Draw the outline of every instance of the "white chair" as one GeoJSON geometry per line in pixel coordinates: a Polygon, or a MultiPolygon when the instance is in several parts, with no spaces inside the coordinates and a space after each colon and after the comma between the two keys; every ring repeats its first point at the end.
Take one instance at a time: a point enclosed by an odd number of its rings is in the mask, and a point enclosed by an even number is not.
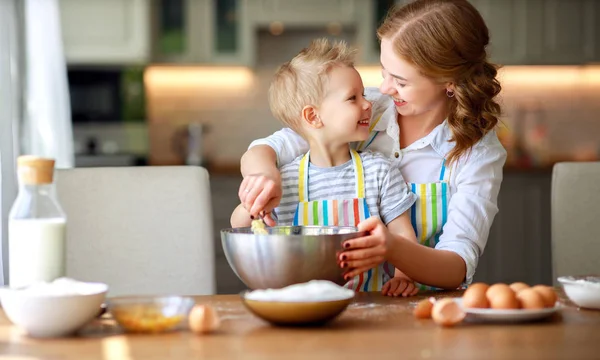
{"type": "Polygon", "coordinates": [[[80,168],[57,171],[57,189],[58,197],[67,215],[67,276],[84,281],[99,281],[109,284],[109,296],[129,295],[168,294],[194,295],[215,293],[214,249],[209,178],[208,172],[202,167],[171,167],[80,168]]]}
{"type": "Polygon", "coordinates": [[[552,252],[553,274],[555,285],[557,276],[592,274],[600,274],[600,162],[581,162],[577,163],[558,163],[553,167],[551,212],[552,216],[552,252]]]}

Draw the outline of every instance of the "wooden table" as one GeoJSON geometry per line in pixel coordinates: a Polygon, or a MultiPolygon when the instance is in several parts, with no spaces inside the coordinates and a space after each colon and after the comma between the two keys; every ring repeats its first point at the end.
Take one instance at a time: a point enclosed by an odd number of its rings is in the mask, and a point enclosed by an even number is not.
{"type": "MultiPolygon", "coordinates": [[[[122,333],[112,320],[98,320],[86,327],[78,337],[47,340],[32,339],[25,336],[7,320],[0,310],[0,359],[127,359],[285,359],[377,359],[381,358],[446,359],[600,359],[600,311],[579,310],[561,296],[565,307],[551,318],[542,322],[515,325],[465,324],[452,328],[443,328],[428,320],[416,320],[411,312],[416,302],[429,295],[424,295],[406,299],[384,297],[378,294],[359,294],[353,304],[335,321],[322,328],[281,328],[273,327],[250,314],[242,305],[237,295],[198,296],[197,302],[211,304],[219,313],[223,322],[219,332],[211,335],[196,335],[186,331],[160,335],[127,335],[122,333]]],[[[436,297],[461,296],[458,292],[436,293],[436,297]]]]}

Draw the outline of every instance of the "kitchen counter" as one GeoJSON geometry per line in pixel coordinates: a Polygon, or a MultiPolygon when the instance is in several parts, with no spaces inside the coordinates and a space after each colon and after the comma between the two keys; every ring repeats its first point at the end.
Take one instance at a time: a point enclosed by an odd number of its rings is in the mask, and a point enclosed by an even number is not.
{"type": "MultiPolygon", "coordinates": [[[[78,337],[39,340],[26,337],[8,321],[0,310],[0,353],[7,358],[24,359],[46,358],[59,359],[238,359],[362,359],[370,356],[386,359],[410,358],[425,359],[596,359],[600,337],[600,311],[579,310],[561,295],[562,310],[545,321],[525,324],[481,324],[467,323],[451,328],[443,328],[428,320],[418,320],[413,317],[412,310],[417,301],[431,295],[431,293],[411,298],[392,298],[373,293],[367,294],[361,293],[342,315],[327,326],[315,328],[285,328],[273,327],[254,316],[245,309],[237,295],[197,296],[197,303],[211,304],[223,319],[219,332],[207,335],[196,335],[188,331],[183,331],[160,335],[125,335],[111,319],[97,320],[85,328],[78,337]]],[[[460,296],[461,292],[436,293],[437,297],[460,296]]]]}

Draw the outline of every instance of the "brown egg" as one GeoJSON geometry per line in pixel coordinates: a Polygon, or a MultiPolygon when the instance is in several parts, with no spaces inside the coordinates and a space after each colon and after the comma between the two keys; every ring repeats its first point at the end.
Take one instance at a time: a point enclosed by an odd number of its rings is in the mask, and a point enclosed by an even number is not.
{"type": "Polygon", "coordinates": [[[423,319],[427,319],[431,318],[431,316],[433,305],[435,301],[436,300],[432,297],[431,297],[427,299],[424,299],[418,302],[413,312],[413,313],[416,318],[423,319]]]}
{"type": "Polygon", "coordinates": [[[531,287],[527,284],[522,282],[516,282],[509,285],[509,287],[516,293],[517,293],[522,290],[531,287]]]}
{"type": "Polygon", "coordinates": [[[556,294],[553,288],[549,286],[541,285],[537,285],[532,288],[534,290],[540,294],[544,302],[544,306],[547,307],[554,307],[557,300],[558,299],[556,294]]]}
{"type": "Polygon", "coordinates": [[[537,291],[532,288],[528,288],[522,290],[516,295],[518,300],[519,300],[522,308],[525,309],[540,309],[544,308],[544,301],[541,295],[537,291]]]}
{"type": "Polygon", "coordinates": [[[462,299],[462,303],[465,308],[489,308],[489,302],[486,296],[486,292],[490,286],[484,283],[476,283],[471,285],[470,285],[464,293],[462,299]]]}
{"type": "Polygon", "coordinates": [[[217,329],[220,325],[220,320],[215,310],[211,306],[207,305],[195,305],[192,309],[189,315],[189,326],[192,331],[196,333],[209,333],[217,329]]]}
{"type": "Polygon", "coordinates": [[[443,326],[452,326],[459,323],[464,319],[466,315],[460,306],[452,299],[446,298],[436,301],[433,305],[432,314],[431,314],[434,321],[436,323],[443,326]]]}
{"type": "Polygon", "coordinates": [[[497,283],[492,285],[491,285],[486,292],[486,296],[489,302],[490,301],[491,303],[491,299],[496,296],[496,294],[508,291],[512,291],[512,290],[507,284],[501,283],[497,283]]]}
{"type": "Polygon", "coordinates": [[[501,284],[505,286],[500,286],[494,289],[490,294],[491,286],[486,295],[490,303],[490,307],[494,309],[517,309],[521,306],[513,290],[505,284],[501,284]]]}

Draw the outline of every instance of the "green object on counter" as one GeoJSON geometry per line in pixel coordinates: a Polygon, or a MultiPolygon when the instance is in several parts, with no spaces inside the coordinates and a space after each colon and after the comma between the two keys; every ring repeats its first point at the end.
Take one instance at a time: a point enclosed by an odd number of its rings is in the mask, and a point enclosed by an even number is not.
{"type": "Polygon", "coordinates": [[[121,96],[123,100],[122,113],[122,118],[124,122],[145,122],[146,118],[146,107],[144,81],[144,75],[145,67],[141,66],[134,66],[123,69],[123,74],[121,80],[121,96]]]}

